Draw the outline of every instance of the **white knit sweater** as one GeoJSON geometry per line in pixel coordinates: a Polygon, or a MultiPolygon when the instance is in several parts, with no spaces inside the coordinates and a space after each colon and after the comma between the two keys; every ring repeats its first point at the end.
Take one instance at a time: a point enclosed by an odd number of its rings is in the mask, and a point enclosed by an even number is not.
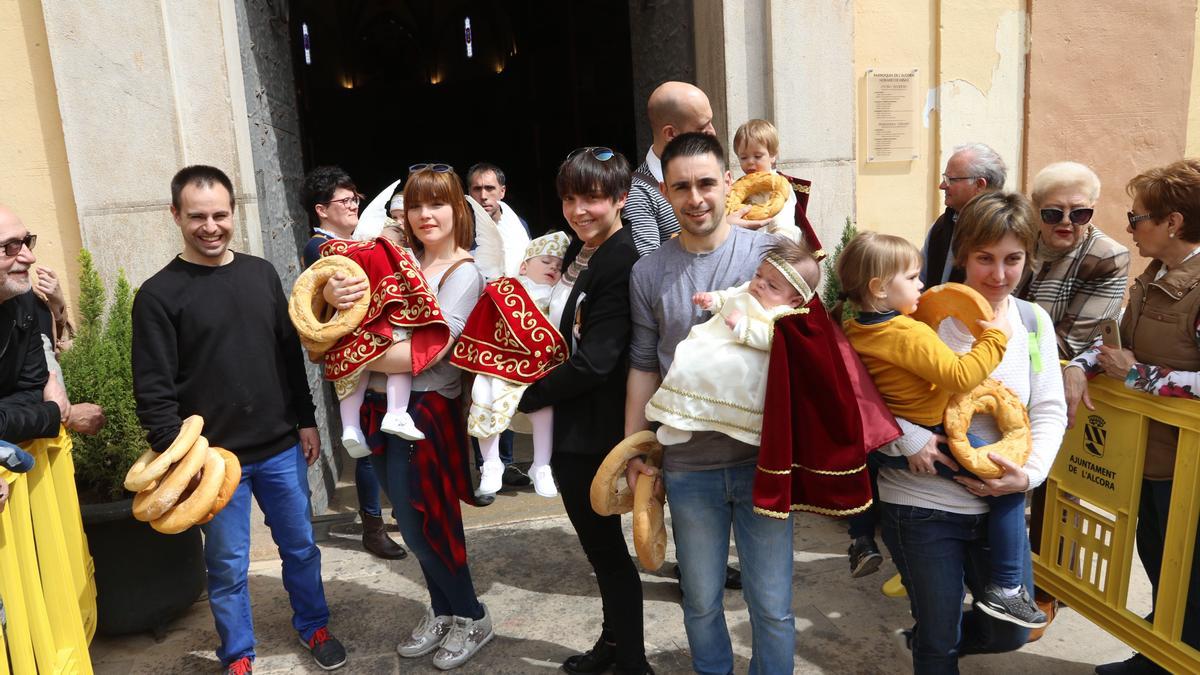
{"type": "MultiPolygon", "coordinates": [[[[1056,340],[1052,320],[1042,308],[1034,306],[1040,318],[1041,334],[1038,339],[1043,365],[1041,372],[1034,374],[1029,360],[1028,333],[1021,320],[1015,299],[1008,300],[1008,312],[1012,333],[1003,359],[991,376],[1007,385],[1027,404],[1032,430],[1033,450],[1024,468],[1029,478],[1030,490],[1044,482],[1061,444],[1066,425],[1066,412],[1061,371],[1058,365],[1056,340]]],[[[936,476],[914,474],[907,470],[880,469],[878,481],[879,497],[884,502],[928,508],[963,514],[987,513],[988,507],[984,500],[971,494],[956,482],[936,476]]],[[[974,339],[961,323],[949,318],[939,327],[938,336],[957,353],[968,352],[974,339]]],[[[929,439],[929,431],[903,424],[907,435],[887,450],[889,454],[911,455],[929,439]]],[[[991,443],[1000,438],[997,428],[991,416],[979,415],[972,421],[970,432],[991,443]]]]}

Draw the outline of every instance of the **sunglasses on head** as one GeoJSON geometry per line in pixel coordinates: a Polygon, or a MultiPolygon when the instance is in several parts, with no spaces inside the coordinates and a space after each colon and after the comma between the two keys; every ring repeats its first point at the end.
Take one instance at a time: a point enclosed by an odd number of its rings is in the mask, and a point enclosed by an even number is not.
{"type": "Polygon", "coordinates": [[[579,148],[568,154],[567,159],[568,161],[584,152],[589,152],[591,156],[600,161],[607,161],[613,157],[615,153],[611,148],[600,146],[589,146],[579,148]]]}
{"type": "MultiPolygon", "coordinates": [[[[1067,215],[1070,221],[1074,225],[1085,225],[1090,221],[1094,214],[1094,208],[1080,208],[1070,210],[1067,215]]],[[[1050,225],[1061,223],[1064,215],[1064,210],[1059,208],[1042,208],[1040,213],[1043,223],[1050,225]]]]}
{"type": "Polygon", "coordinates": [[[419,163],[410,166],[408,169],[409,173],[415,173],[425,170],[429,170],[438,173],[454,172],[454,170],[451,165],[443,163],[419,163]]]}

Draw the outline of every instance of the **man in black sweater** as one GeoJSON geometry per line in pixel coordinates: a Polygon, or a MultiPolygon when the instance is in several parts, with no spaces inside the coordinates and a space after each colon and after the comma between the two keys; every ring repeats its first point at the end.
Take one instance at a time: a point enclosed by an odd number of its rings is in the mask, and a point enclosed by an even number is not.
{"type": "Polygon", "coordinates": [[[254,637],[247,583],[251,493],[257,500],[279,549],[284,581],[293,610],[293,626],[322,669],[335,669],[346,662],[345,648],[326,630],[329,616],[320,575],[320,553],[313,540],[306,468],[320,455],[320,442],[298,338],[287,314],[287,301],[274,268],[265,260],[229,250],[235,208],[231,181],[221,170],[204,165],[183,168],[172,180],[172,215],[181,232],[185,249],[140,288],[133,306],[133,376],[138,415],[153,449],[161,452],[177,437],[182,419],[194,414],[204,417],[203,433],[211,444],[235,452],[242,464],[241,483],[226,507],[205,528],[210,603],[221,642],[216,654],[231,674],[252,672],[254,637]]]}

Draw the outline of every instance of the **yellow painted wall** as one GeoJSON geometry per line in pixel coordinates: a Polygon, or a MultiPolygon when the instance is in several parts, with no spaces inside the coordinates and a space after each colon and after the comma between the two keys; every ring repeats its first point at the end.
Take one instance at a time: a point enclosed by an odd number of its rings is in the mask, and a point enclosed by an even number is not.
{"type": "Polygon", "coordinates": [[[993,146],[1010,165],[1010,185],[1020,185],[1023,133],[1025,21],[1024,0],[977,0],[966,4],[949,0],[861,0],[855,4],[855,75],[858,91],[856,212],[859,226],[900,235],[920,244],[927,229],[944,208],[938,186],[944,163],[955,145],[979,141],[993,146]],[[912,162],[867,163],[865,71],[872,68],[890,71],[919,69],[920,157],[912,162]]]}
{"type": "Polygon", "coordinates": [[[0,3],[0,93],[0,202],[16,212],[30,231],[39,237],[35,254],[39,263],[56,271],[67,293],[69,307],[74,311],[78,273],[77,257],[81,246],[80,231],[70,177],[40,0],[14,0],[0,3]]]}
{"type": "Polygon", "coordinates": [[[857,90],[856,177],[856,224],[861,229],[872,229],[906,237],[915,243],[923,241],[925,231],[933,219],[929,203],[929,186],[937,184],[936,134],[937,114],[919,119],[919,159],[909,162],[867,163],[866,88],[865,72],[869,69],[898,70],[918,69],[918,100],[923,104],[936,76],[936,25],[932,2],[897,2],[890,0],[861,0],[855,3],[854,46],[854,73],[857,90]]]}
{"type": "MultiPolygon", "coordinates": [[[[1193,48],[1193,55],[1186,139],[1186,156],[1191,157],[1200,157],[1200,49],[1193,48]]],[[[1193,32],[1193,47],[1200,39],[1200,6],[1198,6],[1196,13],[1193,32]]]]}

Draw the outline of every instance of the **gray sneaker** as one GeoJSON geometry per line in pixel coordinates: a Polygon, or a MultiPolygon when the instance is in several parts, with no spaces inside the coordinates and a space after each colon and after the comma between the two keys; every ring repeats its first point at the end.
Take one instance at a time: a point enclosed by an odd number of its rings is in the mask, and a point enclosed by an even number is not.
{"type": "Polygon", "coordinates": [[[450,631],[433,657],[433,665],[440,670],[448,670],[458,667],[473,657],[476,652],[494,637],[492,622],[486,606],[482,604],[484,611],[483,617],[476,620],[455,616],[450,631]]]}
{"type": "Polygon", "coordinates": [[[396,649],[399,655],[406,658],[414,658],[422,656],[438,648],[444,640],[450,629],[455,619],[451,616],[435,616],[431,607],[408,638],[398,644],[396,649]]]}
{"type": "Polygon", "coordinates": [[[1039,609],[1024,587],[1014,596],[1005,596],[999,587],[989,583],[982,598],[978,599],[975,604],[978,609],[997,619],[1031,629],[1044,627],[1048,624],[1048,620],[1044,612],[1039,609]]]}

